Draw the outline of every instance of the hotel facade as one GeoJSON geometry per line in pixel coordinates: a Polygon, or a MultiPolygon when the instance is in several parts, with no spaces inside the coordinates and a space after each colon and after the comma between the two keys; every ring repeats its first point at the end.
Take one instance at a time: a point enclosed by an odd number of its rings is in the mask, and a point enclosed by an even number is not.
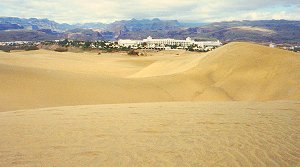
{"type": "Polygon", "coordinates": [[[145,48],[152,49],[167,49],[171,47],[169,46],[175,46],[180,49],[185,49],[189,47],[189,46],[193,46],[198,48],[202,48],[204,49],[208,47],[218,47],[222,45],[222,44],[219,40],[217,41],[195,41],[193,40],[189,37],[184,40],[180,40],[168,38],[164,39],[153,39],[150,35],[148,38],[141,40],[119,39],[118,44],[119,46],[128,47],[133,47],[144,46],[145,48]]]}

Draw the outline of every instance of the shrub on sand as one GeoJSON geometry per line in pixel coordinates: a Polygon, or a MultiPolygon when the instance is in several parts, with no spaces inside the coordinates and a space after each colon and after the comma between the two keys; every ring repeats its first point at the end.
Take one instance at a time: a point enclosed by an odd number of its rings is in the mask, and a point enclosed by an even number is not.
{"type": "Polygon", "coordinates": [[[128,50],[128,55],[137,56],[139,56],[139,52],[135,50],[130,50],[129,52],[128,50]]]}
{"type": "Polygon", "coordinates": [[[63,47],[58,47],[60,48],[56,48],[55,51],[58,52],[67,52],[69,50],[67,48],[63,47]]]}

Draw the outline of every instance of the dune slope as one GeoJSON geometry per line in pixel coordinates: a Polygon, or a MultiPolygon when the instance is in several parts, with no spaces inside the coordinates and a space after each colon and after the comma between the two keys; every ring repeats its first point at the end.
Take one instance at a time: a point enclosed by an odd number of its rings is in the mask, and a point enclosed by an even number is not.
{"type": "Polygon", "coordinates": [[[186,74],[193,78],[197,78],[198,82],[207,81],[207,87],[199,97],[204,100],[206,96],[206,91],[214,90],[218,90],[229,96],[234,100],[254,100],[258,101],[262,100],[299,99],[300,89],[300,56],[299,54],[286,51],[248,43],[232,43],[209,53],[207,55],[198,65],[194,70],[186,74]]]}
{"type": "Polygon", "coordinates": [[[148,66],[144,68],[138,72],[128,77],[131,78],[144,78],[149,77],[162,76],[176,74],[181,73],[187,71],[192,68],[198,65],[199,63],[205,56],[196,56],[198,57],[193,56],[191,57],[184,56],[180,57],[175,57],[165,60],[157,61],[148,66]]]}

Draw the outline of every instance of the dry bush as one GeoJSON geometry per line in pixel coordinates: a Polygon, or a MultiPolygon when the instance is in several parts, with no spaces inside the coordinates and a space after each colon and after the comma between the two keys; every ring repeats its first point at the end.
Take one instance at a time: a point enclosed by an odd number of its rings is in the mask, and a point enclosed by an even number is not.
{"type": "Polygon", "coordinates": [[[137,56],[139,56],[139,52],[135,50],[130,50],[129,52],[128,50],[128,55],[137,56]]]}
{"type": "Polygon", "coordinates": [[[60,48],[56,48],[55,51],[58,52],[67,52],[68,50],[68,48],[62,47],[58,47],[60,48]]]}

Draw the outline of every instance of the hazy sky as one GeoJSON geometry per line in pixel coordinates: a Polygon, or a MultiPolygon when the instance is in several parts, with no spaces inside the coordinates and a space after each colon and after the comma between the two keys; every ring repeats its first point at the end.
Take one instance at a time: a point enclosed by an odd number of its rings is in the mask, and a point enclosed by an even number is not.
{"type": "Polygon", "coordinates": [[[60,22],[72,23],[83,22],[101,22],[108,23],[117,20],[136,18],[136,19],[147,18],[176,19],[181,21],[196,22],[205,22],[222,21],[237,20],[276,19],[300,20],[300,0],[0,0],[0,16],[10,16],[26,18],[34,17],[37,18],[46,18],[60,22]]]}

